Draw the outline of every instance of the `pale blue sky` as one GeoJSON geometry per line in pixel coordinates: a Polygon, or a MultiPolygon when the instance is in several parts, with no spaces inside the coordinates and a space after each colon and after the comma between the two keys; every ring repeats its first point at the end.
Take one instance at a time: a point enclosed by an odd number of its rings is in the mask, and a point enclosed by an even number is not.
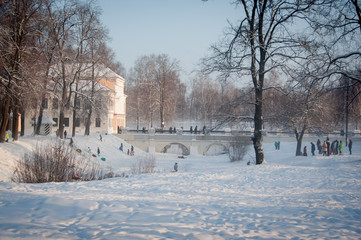
{"type": "Polygon", "coordinates": [[[108,28],[111,39],[110,46],[116,54],[116,59],[121,62],[128,72],[133,65],[136,59],[142,55],[159,54],[168,54],[171,59],[176,59],[180,61],[180,67],[185,71],[182,75],[183,80],[186,81],[190,72],[195,69],[200,59],[206,55],[208,50],[212,44],[217,42],[222,36],[224,31],[228,25],[227,20],[234,22],[240,19],[240,10],[235,8],[231,0],[208,0],[206,3],[201,0],[98,0],[98,3],[102,9],[102,20],[104,25],[108,28]]]}

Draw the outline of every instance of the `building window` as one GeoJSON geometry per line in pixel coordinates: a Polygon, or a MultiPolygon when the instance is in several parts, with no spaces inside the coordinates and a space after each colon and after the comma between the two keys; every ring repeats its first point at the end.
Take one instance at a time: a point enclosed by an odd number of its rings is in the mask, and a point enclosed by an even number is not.
{"type": "Polygon", "coordinates": [[[57,98],[53,98],[52,110],[53,109],[58,109],[58,99],[57,98]]]}
{"type": "Polygon", "coordinates": [[[69,127],[69,118],[64,118],[64,125],[65,127],[69,127]]]}
{"type": "Polygon", "coordinates": [[[54,127],[58,126],[58,118],[53,118],[53,121],[56,123],[52,126],[56,126],[54,127]]]}
{"type": "Polygon", "coordinates": [[[101,127],[101,119],[100,118],[96,118],[96,127],[101,127]]]}
{"type": "Polygon", "coordinates": [[[44,109],[48,109],[48,99],[45,98],[42,103],[43,110],[44,109]]]}
{"type": "Polygon", "coordinates": [[[80,127],[80,118],[76,118],[75,121],[75,127],[80,127]]]}

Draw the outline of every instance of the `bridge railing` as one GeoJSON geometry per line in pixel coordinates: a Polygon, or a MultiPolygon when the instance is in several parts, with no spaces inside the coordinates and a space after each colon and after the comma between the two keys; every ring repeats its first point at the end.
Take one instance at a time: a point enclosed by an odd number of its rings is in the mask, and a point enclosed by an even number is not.
{"type": "MultiPolygon", "coordinates": [[[[181,135],[185,134],[194,135],[202,135],[218,134],[229,135],[234,134],[232,135],[240,134],[249,135],[253,133],[254,132],[249,131],[235,130],[230,131],[222,130],[216,130],[196,131],[198,132],[187,130],[181,130],[177,129],[176,132],[172,130],[153,129],[155,135],[156,134],[171,134],[175,135],[177,134],[181,135]]],[[[122,129],[122,133],[141,134],[149,134],[151,130],[147,129],[145,130],[127,129],[122,129]]]]}
{"type": "MultiPolygon", "coordinates": [[[[191,132],[190,130],[178,129],[174,132],[173,130],[151,129],[140,130],[132,129],[122,129],[121,133],[140,134],[154,134],[159,135],[163,134],[180,135],[240,135],[249,136],[253,135],[253,131],[247,130],[213,130],[207,129],[204,133],[203,131],[191,132]]],[[[344,133],[341,131],[327,132],[317,131],[313,131],[305,134],[305,136],[320,136],[318,137],[327,136],[344,136],[344,133]]],[[[283,130],[277,129],[279,130],[264,131],[265,136],[282,136],[293,137],[294,133],[290,131],[283,130]]],[[[361,131],[357,130],[348,132],[350,137],[361,137],[361,131]]]]}

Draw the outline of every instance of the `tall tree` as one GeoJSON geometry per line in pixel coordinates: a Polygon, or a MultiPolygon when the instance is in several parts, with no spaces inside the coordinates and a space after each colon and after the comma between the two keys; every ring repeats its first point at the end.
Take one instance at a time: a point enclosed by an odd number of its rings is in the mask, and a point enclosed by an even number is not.
{"type": "Polygon", "coordinates": [[[190,94],[191,100],[190,108],[191,115],[194,119],[191,120],[200,120],[204,122],[208,121],[216,112],[220,104],[220,100],[218,96],[222,95],[219,91],[220,87],[220,84],[213,80],[208,76],[207,76],[200,73],[193,79],[192,90],[190,94]]]}
{"type": "Polygon", "coordinates": [[[135,66],[132,70],[131,76],[127,86],[127,92],[129,99],[127,106],[129,115],[132,115],[135,119],[137,123],[137,130],[142,118],[145,119],[149,126],[151,126],[154,119],[160,122],[160,126],[163,128],[166,122],[171,122],[176,113],[175,109],[178,103],[185,99],[183,97],[178,94],[184,93],[184,87],[181,83],[179,77],[179,69],[178,62],[174,60],[172,61],[167,55],[163,54],[159,55],[142,56],[136,61],[135,66]],[[158,111],[159,115],[155,115],[158,111]]]}
{"type": "MultiPolygon", "coordinates": [[[[77,28],[75,32],[76,39],[74,47],[76,51],[78,70],[78,74],[76,77],[73,101],[72,108],[73,106],[73,113],[72,136],[75,136],[77,118],[79,119],[78,112],[80,105],[80,84],[79,82],[82,78],[89,79],[91,84],[90,93],[88,92],[89,98],[93,100],[96,85],[98,80],[95,71],[99,72],[99,68],[101,64],[100,61],[105,59],[104,52],[101,54],[101,50],[105,45],[105,41],[107,38],[106,32],[104,31],[99,19],[100,13],[96,6],[91,2],[87,2],[83,4],[81,2],[77,7],[77,12],[76,16],[77,28]],[[91,73],[89,75],[89,68],[91,73]]],[[[85,134],[89,136],[90,126],[90,121],[92,114],[92,104],[91,104],[87,115],[85,134]]],[[[107,61],[103,61],[104,65],[107,61]]]]}
{"type": "Polygon", "coordinates": [[[254,97],[254,128],[253,143],[256,159],[256,164],[262,164],[264,160],[262,133],[263,129],[263,100],[264,85],[268,73],[274,69],[281,69],[286,66],[286,62],[295,61],[300,54],[297,49],[303,45],[305,41],[300,41],[293,30],[291,30],[292,25],[296,20],[304,18],[304,14],[314,3],[314,1],[301,0],[283,0],[279,1],[261,0],[239,0],[235,2],[241,10],[244,17],[240,22],[238,26],[231,28],[232,32],[227,34],[223,45],[212,47],[213,54],[205,63],[205,70],[209,72],[215,71],[219,71],[229,75],[234,73],[241,79],[249,79],[244,76],[250,76],[253,85],[254,97]]]}
{"type": "Polygon", "coordinates": [[[75,54],[72,46],[74,43],[73,34],[75,30],[76,3],[68,1],[59,1],[61,2],[54,3],[49,11],[50,17],[49,19],[52,23],[51,36],[55,44],[55,59],[56,65],[53,66],[51,72],[52,80],[55,86],[55,91],[60,92],[59,103],[59,126],[58,130],[60,138],[63,138],[65,113],[66,108],[69,108],[71,97],[71,89],[76,79],[76,72],[72,69],[74,62],[75,54]]]}
{"type": "Polygon", "coordinates": [[[27,55],[30,55],[31,44],[29,44],[33,39],[37,27],[35,21],[41,2],[34,0],[9,1],[3,1],[0,5],[0,20],[1,24],[0,39],[0,75],[1,73],[0,83],[4,93],[0,99],[2,106],[0,132],[0,142],[4,141],[5,132],[7,129],[10,113],[11,111],[14,120],[13,129],[13,138],[17,141],[18,133],[18,126],[17,122],[19,114],[22,94],[28,83],[26,81],[25,70],[22,65],[27,55]]]}
{"type": "Polygon", "coordinates": [[[169,123],[172,120],[174,112],[173,110],[176,104],[174,94],[177,90],[177,85],[180,81],[178,72],[180,68],[179,67],[178,62],[174,60],[170,60],[167,55],[162,54],[162,55],[157,56],[155,60],[156,64],[155,84],[154,89],[156,91],[157,95],[156,101],[159,107],[160,121],[161,128],[165,128],[165,123],[166,119],[169,123]]]}

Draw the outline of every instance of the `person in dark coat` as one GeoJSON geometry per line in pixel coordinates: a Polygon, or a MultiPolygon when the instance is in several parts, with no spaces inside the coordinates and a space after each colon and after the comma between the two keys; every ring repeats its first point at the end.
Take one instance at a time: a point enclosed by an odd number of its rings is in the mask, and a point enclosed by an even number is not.
{"type": "Polygon", "coordinates": [[[352,155],[352,141],[350,138],[348,146],[350,155],[352,155]]]}
{"type": "Polygon", "coordinates": [[[318,139],[317,142],[317,146],[319,154],[322,154],[322,147],[320,139],[318,139]]]}
{"type": "Polygon", "coordinates": [[[336,141],[333,141],[331,144],[330,154],[335,154],[335,149],[336,141]]]}
{"type": "Polygon", "coordinates": [[[339,143],[337,139],[335,142],[336,142],[335,145],[335,155],[339,155],[338,154],[339,143]]]}
{"type": "Polygon", "coordinates": [[[178,163],[176,162],[174,166],[174,171],[177,172],[178,170],[178,163]]]}
{"type": "Polygon", "coordinates": [[[315,154],[315,145],[312,141],[311,143],[311,152],[314,157],[315,154]]]}
{"type": "Polygon", "coordinates": [[[100,150],[98,146],[97,151],[99,157],[100,155],[100,150]]]}
{"type": "Polygon", "coordinates": [[[64,133],[64,137],[66,140],[67,136],[67,131],[65,129],[64,133]]]}
{"type": "Polygon", "coordinates": [[[330,141],[328,137],[327,137],[326,141],[327,147],[327,156],[330,156],[330,141]]]}

